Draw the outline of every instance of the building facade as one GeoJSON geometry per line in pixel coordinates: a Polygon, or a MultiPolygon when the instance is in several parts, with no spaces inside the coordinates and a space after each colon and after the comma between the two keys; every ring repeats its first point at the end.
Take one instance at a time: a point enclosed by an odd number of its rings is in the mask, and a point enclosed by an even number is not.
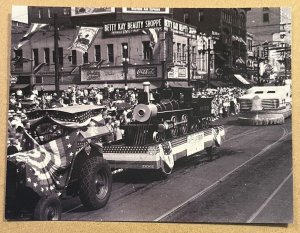
{"type": "Polygon", "coordinates": [[[250,9],[238,8],[213,8],[173,8],[173,18],[192,25],[197,26],[197,33],[204,33],[209,36],[211,36],[215,41],[214,49],[212,53],[215,54],[214,63],[215,69],[230,70],[235,69],[239,69],[246,66],[245,65],[247,55],[246,42],[246,27],[247,11],[250,9]],[[212,37],[214,33],[220,35],[216,38],[212,37]]]}
{"type": "MultiPolygon", "coordinates": [[[[105,23],[99,29],[98,33],[86,53],[82,53],[76,50],[69,49],[73,42],[77,31],[73,28],[66,28],[59,30],[59,37],[58,46],[61,90],[68,85],[73,84],[87,86],[106,83],[117,88],[123,88],[126,82],[129,88],[141,87],[143,81],[151,81],[152,85],[160,86],[163,82],[167,81],[172,85],[186,85],[188,79],[198,75],[198,70],[192,67],[192,63],[196,63],[198,59],[196,51],[198,45],[195,27],[164,17],[140,20],[123,21],[105,23]],[[121,23],[124,27],[120,27],[121,23]]],[[[54,46],[53,29],[49,28],[49,30],[37,32],[18,52],[31,59],[32,62],[24,63],[22,69],[12,72],[17,76],[21,77],[30,72],[34,73],[27,82],[37,86],[38,89],[44,88],[44,90],[54,90],[54,46]]],[[[205,63],[204,62],[200,68],[204,69],[205,63]]]]}
{"type": "Polygon", "coordinates": [[[58,20],[58,25],[66,27],[85,26],[100,26],[104,23],[114,21],[148,19],[153,18],[159,16],[172,18],[172,8],[139,8],[121,7],[117,8],[113,7],[104,7],[100,8],[82,7],[38,7],[28,6],[28,23],[42,23],[53,24],[53,18],[54,14],[57,14],[58,20]]]}

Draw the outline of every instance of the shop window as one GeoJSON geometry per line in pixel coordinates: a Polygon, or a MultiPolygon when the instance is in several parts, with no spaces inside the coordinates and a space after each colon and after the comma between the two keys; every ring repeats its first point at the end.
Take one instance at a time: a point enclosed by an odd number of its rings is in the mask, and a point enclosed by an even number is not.
{"type": "Polygon", "coordinates": [[[145,41],[141,42],[143,43],[143,59],[146,60],[151,60],[153,57],[153,52],[152,48],[150,44],[150,41],[145,41]]]}
{"type": "Polygon", "coordinates": [[[204,11],[200,10],[198,13],[198,20],[199,22],[203,22],[204,20],[204,11]]]}
{"type": "Polygon", "coordinates": [[[97,62],[101,60],[101,50],[100,45],[95,45],[95,61],[97,61],[97,62]]]}
{"type": "Polygon", "coordinates": [[[44,48],[44,63],[46,63],[46,65],[50,65],[50,53],[49,48],[44,48]]]}
{"type": "Polygon", "coordinates": [[[108,44],[107,46],[108,60],[110,62],[114,62],[114,55],[113,44],[108,44]]]}
{"type": "Polygon", "coordinates": [[[76,50],[72,50],[72,54],[71,59],[72,65],[77,65],[77,51],[76,50]]]}
{"type": "Polygon", "coordinates": [[[83,55],[83,63],[85,64],[89,63],[88,58],[88,54],[86,51],[83,55]]]}
{"type": "Polygon", "coordinates": [[[39,63],[39,58],[38,49],[33,49],[33,55],[34,67],[36,67],[39,63]]]}
{"type": "Polygon", "coordinates": [[[269,22],[269,13],[264,13],[263,16],[263,22],[269,22]]]}

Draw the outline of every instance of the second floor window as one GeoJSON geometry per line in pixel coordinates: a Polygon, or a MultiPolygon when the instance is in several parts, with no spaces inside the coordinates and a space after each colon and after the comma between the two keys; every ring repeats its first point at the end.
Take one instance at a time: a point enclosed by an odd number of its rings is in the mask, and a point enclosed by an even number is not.
{"type": "Polygon", "coordinates": [[[85,64],[89,63],[88,58],[88,54],[86,51],[83,55],[83,63],[85,64]]]}
{"type": "Polygon", "coordinates": [[[101,59],[101,50],[100,45],[95,45],[95,61],[99,62],[101,59]]]}
{"type": "Polygon", "coordinates": [[[50,65],[50,57],[49,48],[44,48],[44,63],[46,63],[46,65],[50,65]]]}
{"type": "Polygon", "coordinates": [[[190,19],[189,21],[189,13],[184,13],[183,18],[184,16],[184,23],[189,23],[190,19]]]}
{"type": "Polygon", "coordinates": [[[182,59],[180,59],[184,62],[186,62],[186,45],[184,44],[182,44],[182,56],[181,54],[182,59]]]}
{"type": "Polygon", "coordinates": [[[108,44],[107,46],[108,60],[110,62],[114,62],[114,53],[113,44],[108,44]]]}
{"type": "Polygon", "coordinates": [[[263,16],[263,22],[269,22],[269,13],[264,13],[263,16]]]}
{"type": "Polygon", "coordinates": [[[36,67],[37,66],[39,62],[39,58],[38,49],[33,49],[33,55],[34,67],[36,67]]]}
{"type": "Polygon", "coordinates": [[[48,17],[49,18],[51,18],[52,17],[51,8],[49,8],[47,9],[48,17]]]}
{"type": "MultiPolygon", "coordinates": [[[[15,57],[18,58],[22,58],[23,56],[23,50],[21,49],[17,49],[19,50],[15,50],[15,57]]],[[[15,65],[16,68],[22,68],[23,66],[23,62],[17,62],[15,65]]]]}
{"type": "Polygon", "coordinates": [[[181,51],[181,44],[179,43],[177,43],[177,61],[180,61],[181,51]]]}
{"type": "Polygon", "coordinates": [[[122,58],[129,58],[128,51],[129,47],[128,49],[128,43],[122,43],[122,58]]]}
{"type": "Polygon", "coordinates": [[[143,43],[143,59],[145,60],[149,60],[153,58],[153,51],[151,46],[150,45],[150,41],[145,41],[141,42],[143,43]]]}
{"type": "Polygon", "coordinates": [[[63,66],[63,49],[64,48],[60,47],[58,49],[58,57],[59,65],[62,66],[63,66]]]}
{"type": "Polygon", "coordinates": [[[77,65],[77,54],[76,50],[72,50],[72,54],[71,59],[72,65],[77,65]]]}
{"type": "Polygon", "coordinates": [[[63,15],[69,15],[70,13],[68,8],[64,8],[63,11],[63,15]]]}
{"type": "Polygon", "coordinates": [[[198,20],[199,22],[203,22],[204,20],[204,12],[202,10],[198,12],[198,20]]]}
{"type": "Polygon", "coordinates": [[[43,10],[44,9],[40,8],[38,10],[38,18],[41,19],[43,18],[43,10]]]}

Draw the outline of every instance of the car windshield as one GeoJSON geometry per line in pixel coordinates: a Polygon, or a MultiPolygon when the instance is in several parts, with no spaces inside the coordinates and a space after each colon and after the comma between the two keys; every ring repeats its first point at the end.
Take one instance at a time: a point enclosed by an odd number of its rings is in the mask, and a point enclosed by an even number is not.
{"type": "Polygon", "coordinates": [[[35,128],[32,132],[33,136],[41,145],[66,135],[70,134],[75,129],[70,129],[62,126],[58,124],[56,124],[52,122],[43,122],[35,127],[35,128]]]}

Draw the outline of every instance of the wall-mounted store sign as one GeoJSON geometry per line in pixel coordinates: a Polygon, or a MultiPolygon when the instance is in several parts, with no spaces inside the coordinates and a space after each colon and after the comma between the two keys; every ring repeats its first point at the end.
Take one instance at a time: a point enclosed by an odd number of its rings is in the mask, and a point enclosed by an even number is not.
{"type": "MultiPolygon", "coordinates": [[[[81,82],[88,82],[109,81],[120,81],[125,79],[123,68],[122,66],[112,67],[107,67],[109,66],[105,67],[101,67],[100,69],[94,68],[82,68],[81,71],[81,82]]],[[[154,78],[162,78],[162,70],[161,66],[143,65],[140,66],[129,66],[127,76],[128,80],[133,80],[137,78],[141,79],[145,79],[153,77],[154,78]]]]}
{"type": "Polygon", "coordinates": [[[100,8],[84,7],[71,7],[71,16],[80,16],[95,15],[111,13],[115,12],[115,8],[113,7],[104,7],[100,8]]]}
{"type": "Polygon", "coordinates": [[[168,14],[169,12],[169,8],[131,8],[123,7],[122,10],[123,13],[133,13],[150,14],[168,14]]]}
{"type": "Polygon", "coordinates": [[[177,78],[180,79],[187,79],[187,68],[185,67],[178,67],[174,66],[176,67],[172,67],[170,71],[168,73],[168,78],[171,79],[177,78]]]}
{"type": "Polygon", "coordinates": [[[187,36],[191,37],[196,38],[196,28],[180,22],[164,18],[156,18],[154,19],[149,19],[129,21],[116,22],[104,23],[104,31],[103,35],[106,37],[110,37],[120,35],[136,34],[139,33],[141,34],[146,32],[144,30],[152,28],[167,31],[171,29],[173,33],[187,36]]]}
{"type": "Polygon", "coordinates": [[[136,77],[138,78],[143,77],[157,77],[157,67],[146,67],[144,68],[137,68],[135,69],[136,73],[136,77]]]}

